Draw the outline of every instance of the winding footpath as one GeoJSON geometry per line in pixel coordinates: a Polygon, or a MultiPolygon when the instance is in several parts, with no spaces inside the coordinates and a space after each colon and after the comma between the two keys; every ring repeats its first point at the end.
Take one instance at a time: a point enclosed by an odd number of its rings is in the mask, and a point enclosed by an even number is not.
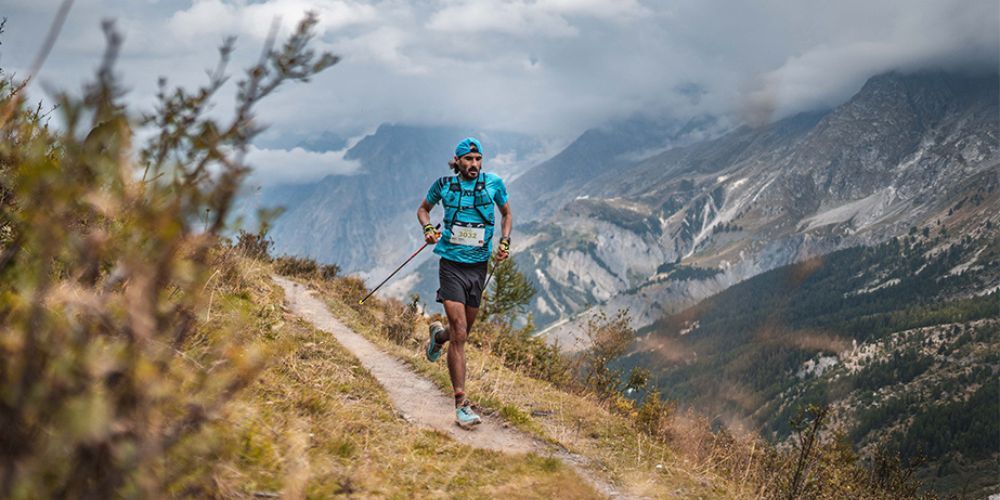
{"type": "Polygon", "coordinates": [[[513,454],[533,453],[558,458],[572,468],[598,491],[613,498],[629,498],[614,486],[585,468],[589,460],[584,457],[551,447],[528,435],[505,425],[503,421],[493,416],[483,416],[483,423],[471,431],[459,428],[453,421],[453,398],[445,394],[430,381],[349,328],[332,315],[323,302],[312,296],[312,291],[305,286],[275,275],[274,281],[284,289],[286,302],[292,312],[313,324],[317,329],[330,333],[342,345],[373,375],[387,392],[393,405],[403,418],[415,426],[442,432],[459,442],[477,448],[487,449],[513,454]]]}

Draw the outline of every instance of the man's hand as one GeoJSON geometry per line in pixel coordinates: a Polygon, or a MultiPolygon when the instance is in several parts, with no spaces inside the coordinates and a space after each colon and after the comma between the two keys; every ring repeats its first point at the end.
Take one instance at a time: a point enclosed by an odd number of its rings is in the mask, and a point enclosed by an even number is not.
{"type": "Polygon", "coordinates": [[[509,257],[510,247],[510,237],[501,237],[495,255],[495,259],[497,263],[502,262],[509,257]]]}
{"type": "Polygon", "coordinates": [[[428,223],[423,226],[423,230],[426,243],[431,244],[436,244],[441,235],[434,226],[428,223]]]}

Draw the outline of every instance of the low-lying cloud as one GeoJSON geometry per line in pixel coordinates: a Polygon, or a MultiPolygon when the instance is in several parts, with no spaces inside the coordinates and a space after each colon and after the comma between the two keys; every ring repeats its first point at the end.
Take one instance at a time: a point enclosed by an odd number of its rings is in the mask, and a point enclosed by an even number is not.
{"type": "Polygon", "coordinates": [[[426,25],[430,30],[473,35],[491,32],[522,37],[572,37],[580,34],[580,28],[574,24],[572,17],[577,16],[609,21],[624,21],[635,18],[648,12],[640,3],[634,0],[560,0],[537,2],[527,2],[496,0],[461,0],[450,3],[431,15],[426,25]]]}
{"type": "Polygon", "coordinates": [[[778,68],[759,74],[746,94],[745,109],[751,116],[750,121],[763,122],[798,111],[836,106],[849,97],[871,76],[889,71],[905,72],[932,69],[951,71],[997,71],[1000,66],[998,59],[1000,5],[996,2],[970,2],[959,6],[946,2],[915,1],[900,6],[886,22],[879,18],[877,27],[863,7],[858,5],[858,33],[816,43],[802,52],[790,56],[778,68]],[[871,31],[862,29],[867,25],[871,31]]]}
{"type": "Polygon", "coordinates": [[[319,152],[309,151],[299,147],[288,150],[251,147],[245,161],[254,168],[251,177],[254,184],[266,185],[281,184],[298,184],[317,180],[330,175],[350,175],[358,172],[361,166],[358,161],[344,159],[347,148],[337,151],[319,152]]]}

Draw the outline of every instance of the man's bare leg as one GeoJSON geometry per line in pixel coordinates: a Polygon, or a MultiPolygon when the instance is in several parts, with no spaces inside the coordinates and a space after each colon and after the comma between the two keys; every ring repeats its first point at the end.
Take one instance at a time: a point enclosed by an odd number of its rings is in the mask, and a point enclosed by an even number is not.
{"type": "Polygon", "coordinates": [[[465,309],[467,328],[466,327],[467,335],[471,333],[478,313],[479,307],[474,307],[466,306],[465,309]]]}
{"type": "Polygon", "coordinates": [[[471,327],[478,313],[478,308],[468,307],[459,302],[445,300],[444,305],[445,311],[448,318],[449,325],[444,334],[448,343],[447,359],[450,377],[456,397],[456,407],[464,403],[464,387],[466,375],[466,364],[464,348],[471,327]]]}
{"type": "MultiPolygon", "coordinates": [[[[466,328],[467,336],[470,332],[478,314],[479,308],[465,306],[466,324],[466,328]]],[[[450,338],[449,332],[451,328],[450,324],[443,327],[445,328],[435,336],[435,341],[443,346],[450,338]]]]}

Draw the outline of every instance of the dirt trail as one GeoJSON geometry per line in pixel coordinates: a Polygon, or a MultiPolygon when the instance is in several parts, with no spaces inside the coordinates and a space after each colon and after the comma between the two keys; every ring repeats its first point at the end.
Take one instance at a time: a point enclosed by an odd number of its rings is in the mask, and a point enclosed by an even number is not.
{"type": "Polygon", "coordinates": [[[549,447],[528,435],[505,426],[503,421],[491,416],[483,416],[483,424],[470,431],[459,428],[454,422],[454,405],[452,397],[445,394],[432,383],[349,328],[333,316],[322,302],[312,296],[313,291],[302,285],[277,276],[273,280],[285,289],[286,301],[293,312],[311,323],[318,329],[331,333],[337,341],[352,353],[386,390],[394,406],[406,420],[419,427],[441,431],[456,440],[469,446],[516,454],[532,452],[542,455],[556,457],[575,470],[598,491],[614,498],[627,498],[617,488],[584,468],[589,461],[584,457],[549,447]]]}

